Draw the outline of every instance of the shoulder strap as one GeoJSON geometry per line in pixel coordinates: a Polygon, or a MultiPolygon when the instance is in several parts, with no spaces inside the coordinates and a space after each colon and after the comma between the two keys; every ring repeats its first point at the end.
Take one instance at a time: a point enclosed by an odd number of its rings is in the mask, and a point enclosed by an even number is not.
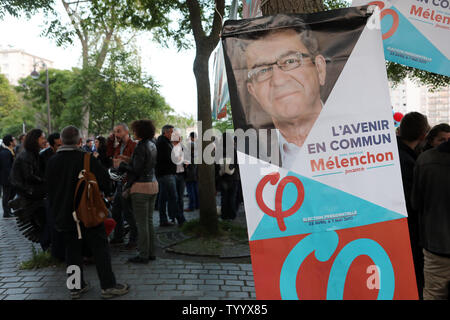
{"type": "Polygon", "coordinates": [[[76,210],[76,200],[78,193],[79,189],[80,189],[83,176],[85,177],[86,175],[86,173],[88,173],[90,169],[90,154],[91,153],[87,152],[84,155],[84,166],[83,170],[79,173],[78,178],[77,186],[76,187],[74,197],[74,210],[76,210]],[[84,174],[83,172],[84,170],[84,174]]]}
{"type": "Polygon", "coordinates": [[[88,152],[86,152],[84,156],[84,169],[86,172],[86,173],[90,172],[90,153],[88,152]]]}

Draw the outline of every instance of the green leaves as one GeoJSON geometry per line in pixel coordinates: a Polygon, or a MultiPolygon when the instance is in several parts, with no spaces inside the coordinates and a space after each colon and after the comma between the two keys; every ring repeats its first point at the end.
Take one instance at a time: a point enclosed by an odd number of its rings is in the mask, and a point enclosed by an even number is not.
{"type": "Polygon", "coordinates": [[[8,134],[16,135],[22,133],[22,123],[28,123],[33,120],[33,111],[31,107],[23,101],[21,94],[17,93],[9,83],[4,75],[0,74],[0,126],[1,136],[8,134]]]}
{"type": "Polygon", "coordinates": [[[2,19],[6,13],[7,13],[15,17],[25,14],[28,18],[36,11],[41,9],[45,11],[51,11],[54,0],[0,0],[0,19],[2,19]]]}

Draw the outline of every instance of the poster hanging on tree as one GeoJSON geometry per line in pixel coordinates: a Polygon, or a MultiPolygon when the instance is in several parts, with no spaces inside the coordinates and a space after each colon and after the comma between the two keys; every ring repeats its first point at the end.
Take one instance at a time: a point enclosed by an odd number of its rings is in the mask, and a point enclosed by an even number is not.
{"type": "Polygon", "coordinates": [[[223,25],[222,40],[234,123],[245,209],[257,299],[418,299],[407,224],[407,218],[381,37],[379,8],[372,14],[365,6],[308,14],[285,14],[240,20],[230,20],[223,25]]]}

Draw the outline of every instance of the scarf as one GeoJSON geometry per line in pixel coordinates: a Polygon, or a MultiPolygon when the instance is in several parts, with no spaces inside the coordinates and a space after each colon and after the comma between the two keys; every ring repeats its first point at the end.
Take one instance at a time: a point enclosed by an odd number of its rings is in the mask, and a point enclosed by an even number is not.
{"type": "Polygon", "coordinates": [[[63,145],[59,148],[58,148],[57,152],[60,153],[58,152],[71,151],[82,151],[80,152],[84,151],[77,145],[63,145]]]}
{"type": "Polygon", "coordinates": [[[11,147],[6,146],[3,142],[2,142],[1,146],[6,149],[10,151],[13,157],[15,158],[15,154],[13,148],[11,147]]]}

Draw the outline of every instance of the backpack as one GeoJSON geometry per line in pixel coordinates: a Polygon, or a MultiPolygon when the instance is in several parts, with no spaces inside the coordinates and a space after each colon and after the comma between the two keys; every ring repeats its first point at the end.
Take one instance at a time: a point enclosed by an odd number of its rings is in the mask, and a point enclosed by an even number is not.
{"type": "Polygon", "coordinates": [[[78,239],[81,239],[81,233],[79,224],[80,220],[86,228],[89,228],[97,226],[104,222],[108,215],[108,211],[106,206],[95,176],[90,170],[90,153],[84,153],[84,168],[78,175],[78,181],[74,197],[74,206],[75,210],[73,213],[73,218],[77,223],[78,239]],[[81,195],[78,193],[82,187],[81,195]],[[79,198],[78,207],[77,205],[77,201],[79,198]]]}

